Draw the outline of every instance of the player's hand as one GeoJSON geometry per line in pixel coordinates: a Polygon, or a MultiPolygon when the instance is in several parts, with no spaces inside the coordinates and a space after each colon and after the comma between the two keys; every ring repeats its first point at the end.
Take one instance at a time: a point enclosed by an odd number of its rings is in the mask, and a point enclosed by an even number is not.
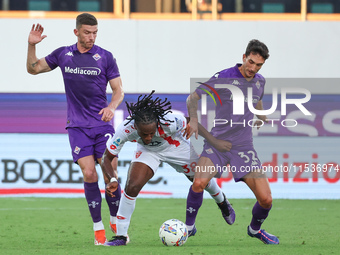
{"type": "Polygon", "coordinates": [[[254,127],[256,127],[258,129],[263,126],[264,123],[268,123],[268,120],[266,119],[262,119],[264,120],[256,120],[256,121],[253,126],[254,127]]]}
{"type": "Polygon", "coordinates": [[[108,107],[104,108],[99,112],[99,115],[102,115],[101,121],[102,120],[106,122],[107,122],[111,121],[114,115],[114,111],[108,107]]]}
{"type": "Polygon", "coordinates": [[[219,139],[216,139],[212,144],[214,148],[215,148],[219,151],[221,152],[225,152],[230,151],[232,147],[232,143],[231,142],[219,139]]]}
{"type": "Polygon", "coordinates": [[[182,133],[183,137],[185,137],[187,140],[189,138],[190,128],[190,123],[187,123],[186,128],[183,130],[182,131],[183,135],[182,133]]]}
{"type": "Polygon", "coordinates": [[[195,134],[195,138],[198,139],[198,126],[197,122],[193,121],[190,121],[190,126],[189,124],[189,122],[187,126],[189,126],[188,130],[186,128],[184,135],[183,133],[183,137],[185,134],[186,139],[188,139],[194,134],[195,134]]]}
{"type": "Polygon", "coordinates": [[[118,186],[118,182],[116,180],[115,182],[111,182],[106,185],[106,192],[110,197],[114,197],[116,196],[112,193],[115,192],[117,190],[118,186]]]}
{"type": "Polygon", "coordinates": [[[47,37],[46,35],[42,35],[44,28],[38,23],[37,25],[33,24],[33,25],[28,38],[28,42],[30,45],[34,45],[40,42],[45,38],[47,37]]]}

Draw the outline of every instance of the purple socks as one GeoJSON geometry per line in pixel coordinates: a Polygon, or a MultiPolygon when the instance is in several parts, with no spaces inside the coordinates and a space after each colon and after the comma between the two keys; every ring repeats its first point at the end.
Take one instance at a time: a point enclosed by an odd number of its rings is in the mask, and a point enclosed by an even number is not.
{"type": "Polygon", "coordinates": [[[271,208],[266,209],[261,206],[260,206],[258,202],[256,202],[253,208],[252,212],[253,216],[251,221],[250,226],[253,230],[260,230],[262,224],[267,217],[271,208]]]}
{"type": "Polygon", "coordinates": [[[108,196],[105,192],[105,197],[109,208],[110,214],[110,215],[115,217],[117,214],[118,209],[121,196],[121,188],[119,183],[118,186],[117,190],[113,193],[115,196],[116,197],[112,197],[108,196]]]}
{"type": "Polygon", "coordinates": [[[94,223],[101,221],[101,203],[102,199],[100,190],[97,182],[93,183],[90,183],[84,182],[84,185],[85,197],[87,201],[92,219],[94,223]]]}
{"type": "Polygon", "coordinates": [[[187,226],[191,226],[195,224],[195,220],[199,209],[202,204],[203,200],[203,192],[197,193],[192,190],[192,185],[189,190],[188,196],[187,199],[186,218],[186,224],[187,226]]]}

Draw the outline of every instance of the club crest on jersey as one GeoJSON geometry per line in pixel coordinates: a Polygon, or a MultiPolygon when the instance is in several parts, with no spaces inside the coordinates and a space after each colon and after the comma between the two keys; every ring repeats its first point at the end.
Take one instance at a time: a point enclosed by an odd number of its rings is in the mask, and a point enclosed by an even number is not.
{"type": "Polygon", "coordinates": [[[79,153],[81,149],[82,148],[80,148],[77,146],[76,145],[74,152],[75,154],[79,154],[79,153]]]}
{"type": "Polygon", "coordinates": [[[142,153],[142,151],[137,151],[135,155],[136,160],[138,158],[139,158],[142,153]]]}
{"type": "Polygon", "coordinates": [[[257,81],[255,85],[256,85],[257,89],[261,88],[259,87],[261,86],[259,81],[257,81]]]}
{"type": "Polygon", "coordinates": [[[102,57],[97,53],[94,55],[93,54],[93,58],[97,61],[102,57]]]}

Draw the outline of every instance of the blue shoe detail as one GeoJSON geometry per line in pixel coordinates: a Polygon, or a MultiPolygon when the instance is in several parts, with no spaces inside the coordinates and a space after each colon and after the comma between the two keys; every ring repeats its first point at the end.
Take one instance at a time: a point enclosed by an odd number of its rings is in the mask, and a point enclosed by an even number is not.
{"type": "Polygon", "coordinates": [[[104,243],[104,246],[121,246],[126,245],[127,241],[127,238],[123,236],[114,236],[112,239],[104,243]]]}
{"type": "Polygon", "coordinates": [[[222,215],[226,222],[230,225],[232,225],[235,221],[236,215],[234,210],[231,204],[227,199],[224,193],[223,192],[224,200],[224,201],[220,203],[217,204],[220,209],[222,213],[222,215]]]}
{"type": "Polygon", "coordinates": [[[191,231],[188,231],[188,237],[194,236],[196,234],[197,230],[195,226],[195,224],[193,228],[191,231]]]}
{"type": "Polygon", "coordinates": [[[249,225],[247,229],[248,234],[250,237],[254,237],[260,240],[265,244],[279,244],[279,239],[275,236],[271,234],[270,234],[263,229],[260,229],[258,233],[254,234],[252,234],[249,230],[249,225]]]}

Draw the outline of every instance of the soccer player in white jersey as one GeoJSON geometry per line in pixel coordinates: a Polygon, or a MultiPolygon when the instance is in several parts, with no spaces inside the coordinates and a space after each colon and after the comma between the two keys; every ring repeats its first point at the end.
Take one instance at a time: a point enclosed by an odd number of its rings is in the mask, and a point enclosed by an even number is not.
{"type": "MultiPolygon", "coordinates": [[[[111,181],[106,187],[106,191],[109,195],[113,195],[118,185],[116,178],[110,174],[112,166],[111,162],[118,154],[126,141],[137,142],[137,147],[128,172],[128,176],[123,194],[121,198],[117,215],[117,235],[103,245],[116,246],[126,245],[127,241],[127,234],[132,214],[134,210],[136,199],[140,191],[143,187],[154,175],[161,162],[165,162],[172,166],[176,171],[183,173],[192,181],[198,156],[191,145],[189,140],[182,136],[189,126],[188,119],[181,115],[172,114],[170,110],[171,109],[170,102],[158,98],[152,99],[153,90],[148,96],[139,96],[137,103],[126,104],[130,115],[123,123],[118,126],[115,135],[107,142],[107,148],[104,153],[101,164],[103,172],[111,181]],[[191,171],[186,171],[189,165],[191,171]]],[[[215,200],[222,212],[223,217],[228,224],[233,224],[235,220],[235,212],[214,179],[212,179],[207,184],[205,188],[215,200]]],[[[191,231],[188,236],[193,236],[196,232],[191,231]]]]}

